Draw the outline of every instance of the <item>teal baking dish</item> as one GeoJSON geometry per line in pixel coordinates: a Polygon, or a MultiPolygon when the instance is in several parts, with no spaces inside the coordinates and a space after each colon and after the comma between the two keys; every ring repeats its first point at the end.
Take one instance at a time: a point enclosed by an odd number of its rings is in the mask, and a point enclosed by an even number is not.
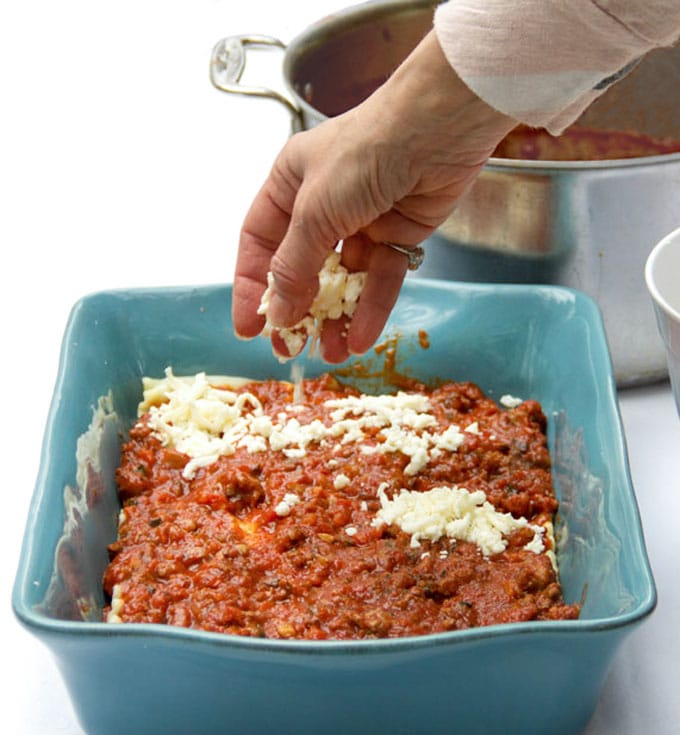
{"type": "MultiPolygon", "coordinates": [[[[84,730],[92,735],[120,734],[207,735],[282,733],[308,734],[427,733],[570,735],[582,731],[594,710],[602,685],[620,643],[655,607],[656,593],[631,480],[607,344],[598,307],[583,294],[561,287],[469,284],[408,279],[384,334],[398,336],[398,369],[425,379],[471,380],[496,399],[505,394],[540,400],[548,418],[554,480],[562,508],[557,523],[559,567],[566,601],[584,601],[580,620],[511,624],[410,638],[350,642],[247,639],[159,625],[113,625],[100,622],[103,599],[101,579],[107,560],[106,546],[115,538],[118,507],[114,479],[121,438],[134,419],[143,375],[161,375],[167,365],[178,374],[199,372],[290,378],[290,367],[273,358],[267,340],[239,341],[232,335],[229,285],[100,292],[85,297],[74,306],[65,332],[58,376],[44,436],[43,450],[13,592],[13,608],[20,622],[52,650],[84,730]]],[[[327,369],[320,361],[306,358],[307,376],[327,369]]]]}

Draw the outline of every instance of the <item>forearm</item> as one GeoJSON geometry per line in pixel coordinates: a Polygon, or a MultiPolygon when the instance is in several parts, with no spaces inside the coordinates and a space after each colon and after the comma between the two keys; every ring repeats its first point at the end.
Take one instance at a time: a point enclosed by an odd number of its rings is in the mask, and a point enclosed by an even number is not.
{"type": "Polygon", "coordinates": [[[438,8],[435,17],[435,31],[449,63],[476,94],[492,106],[526,124],[559,132],[576,119],[607,87],[607,80],[616,80],[617,73],[654,48],[671,45],[680,35],[680,3],[675,0],[524,0],[518,3],[507,0],[450,0],[438,8]]]}

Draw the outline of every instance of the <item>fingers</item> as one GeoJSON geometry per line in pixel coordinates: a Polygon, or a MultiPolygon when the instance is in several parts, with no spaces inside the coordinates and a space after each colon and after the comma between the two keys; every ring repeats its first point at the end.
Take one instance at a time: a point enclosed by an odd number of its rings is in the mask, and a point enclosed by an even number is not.
{"type": "MultiPolygon", "coordinates": [[[[354,314],[344,336],[346,344],[346,356],[363,354],[372,347],[379,337],[398,297],[407,270],[408,260],[404,255],[380,243],[376,243],[361,233],[346,240],[343,245],[343,260],[348,268],[367,271],[366,281],[354,314]]],[[[340,354],[339,348],[335,347],[333,354],[340,354]]]]}
{"type": "Polygon", "coordinates": [[[252,338],[260,333],[265,323],[265,317],[256,313],[267,284],[267,276],[272,256],[287,231],[298,182],[292,177],[287,178],[278,171],[276,165],[255,198],[244,220],[240,236],[233,289],[232,315],[235,333],[242,338],[252,338]]]}
{"type": "MultiPolygon", "coordinates": [[[[366,281],[354,314],[351,319],[345,316],[338,319],[326,319],[321,325],[318,348],[324,362],[335,364],[345,361],[353,354],[363,354],[376,342],[397,299],[406,272],[408,260],[404,255],[380,243],[373,243],[363,232],[344,240],[342,252],[343,264],[351,271],[363,271],[367,272],[366,281]]],[[[304,340],[283,341],[280,331],[274,330],[271,336],[274,353],[285,358],[297,355],[304,346],[304,340]]]]}
{"type": "Polygon", "coordinates": [[[277,326],[288,327],[297,323],[307,314],[318,289],[318,275],[327,256],[337,243],[337,237],[331,228],[323,233],[313,221],[298,213],[305,210],[304,203],[297,205],[288,230],[279,247],[271,258],[270,267],[273,278],[274,287],[270,301],[268,312],[271,323],[277,326]]]}
{"type": "Polygon", "coordinates": [[[303,330],[288,330],[285,334],[277,330],[273,330],[270,336],[273,351],[274,355],[283,360],[291,359],[297,356],[304,348],[307,341],[307,333],[303,330]]]}
{"type": "Polygon", "coordinates": [[[350,356],[347,341],[348,328],[349,320],[345,317],[335,320],[326,320],[323,324],[320,339],[320,353],[323,360],[328,363],[333,364],[337,364],[346,361],[350,356]]]}
{"type": "Polygon", "coordinates": [[[281,151],[267,180],[255,199],[245,219],[240,239],[234,283],[234,327],[238,335],[252,337],[262,330],[266,319],[256,313],[267,284],[267,275],[270,271],[273,281],[268,310],[269,321],[276,327],[291,327],[306,315],[318,289],[318,275],[328,254],[337,244],[341,227],[332,215],[333,208],[323,196],[329,187],[328,180],[332,176],[325,171],[323,163],[327,146],[309,143],[309,138],[319,136],[316,131],[308,131],[292,137],[281,151]],[[309,179],[318,181],[316,186],[309,185],[309,179]]]}
{"type": "MultiPolygon", "coordinates": [[[[280,155],[269,177],[253,202],[242,227],[234,284],[233,322],[236,333],[246,339],[258,335],[265,325],[265,316],[257,313],[271,271],[273,282],[267,316],[274,327],[292,327],[305,317],[318,290],[318,275],[328,254],[350,225],[331,213],[349,209],[316,199],[314,192],[327,188],[305,184],[304,175],[309,162],[301,159],[296,146],[289,142],[280,155]]],[[[323,326],[320,342],[321,357],[329,363],[343,362],[351,354],[363,354],[376,342],[398,296],[407,268],[407,259],[401,254],[381,245],[380,241],[392,241],[402,244],[417,244],[432,231],[430,222],[422,223],[395,210],[380,215],[374,211],[365,230],[345,238],[343,245],[343,262],[350,271],[367,271],[367,279],[358,305],[352,320],[327,321],[323,326]]],[[[289,357],[290,351],[275,331],[271,338],[275,354],[289,357]]]]}

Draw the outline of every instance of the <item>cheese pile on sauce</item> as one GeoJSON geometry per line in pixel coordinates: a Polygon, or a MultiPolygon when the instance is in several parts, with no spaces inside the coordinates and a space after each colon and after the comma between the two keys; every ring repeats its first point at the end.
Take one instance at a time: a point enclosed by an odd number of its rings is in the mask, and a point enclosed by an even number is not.
{"type": "Polygon", "coordinates": [[[411,547],[418,547],[422,538],[434,542],[444,537],[476,544],[484,555],[499,553],[505,549],[506,543],[503,536],[521,528],[532,528],[535,537],[523,548],[540,554],[544,549],[542,538],[544,527],[529,524],[526,518],[516,519],[512,514],[499,512],[487,501],[485,493],[480,490],[472,492],[457,486],[439,486],[424,492],[416,492],[402,489],[390,501],[385,492],[385,486],[381,485],[378,491],[381,508],[372,524],[377,527],[395,524],[411,536],[411,547]]]}
{"type": "MultiPolygon", "coordinates": [[[[324,404],[331,412],[329,426],[317,419],[302,424],[297,416],[301,406],[295,404],[273,417],[266,414],[255,394],[213,386],[204,372],[190,378],[176,377],[169,367],[164,380],[145,380],[144,400],[139,408],[140,415],[148,411],[150,427],[163,445],[173,447],[191,458],[183,470],[184,477],[191,480],[198,468],[210,465],[221,456],[233,455],[240,447],[253,454],[264,451],[279,451],[291,458],[304,456],[308,445],[314,441],[334,445],[356,443],[361,453],[399,452],[410,459],[403,473],[414,476],[442,452],[456,452],[465,439],[465,433],[480,433],[476,422],[462,428],[452,424],[442,432],[435,431],[436,419],[429,411],[430,403],[426,395],[414,392],[380,395],[360,395],[328,400],[324,404]],[[378,430],[380,442],[362,444],[367,429],[378,430]]],[[[395,524],[411,536],[411,546],[419,546],[421,539],[435,541],[443,537],[474,542],[485,555],[501,552],[507,546],[503,536],[519,528],[531,528],[535,536],[524,548],[538,554],[544,550],[542,527],[529,524],[527,520],[496,511],[482,491],[470,492],[460,487],[436,487],[426,492],[412,492],[402,488],[390,501],[382,485],[376,490],[382,506],[372,524],[376,526],[395,524]]],[[[279,516],[286,516],[297,499],[290,495],[275,509],[279,516]]]]}
{"type": "MultiPolygon", "coordinates": [[[[314,350],[319,338],[324,320],[335,320],[344,316],[351,317],[354,312],[366,278],[366,272],[350,272],[340,263],[340,252],[332,251],[328,256],[319,274],[319,288],[310,308],[309,314],[293,327],[276,330],[284,341],[289,354],[288,358],[279,356],[282,361],[299,354],[308,338],[311,340],[310,351],[314,350]]],[[[273,277],[270,271],[268,275],[268,286],[262,297],[257,313],[267,316],[273,284],[273,277]]],[[[268,319],[262,334],[266,336],[272,335],[273,328],[268,319]]]]}

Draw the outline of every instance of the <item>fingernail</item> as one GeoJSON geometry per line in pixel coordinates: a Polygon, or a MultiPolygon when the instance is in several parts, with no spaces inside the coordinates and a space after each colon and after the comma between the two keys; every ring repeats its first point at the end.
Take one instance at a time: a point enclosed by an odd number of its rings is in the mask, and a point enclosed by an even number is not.
{"type": "Polygon", "coordinates": [[[356,350],[348,347],[348,351],[350,355],[356,357],[360,357],[366,354],[368,350],[356,350]]]}
{"type": "Polygon", "coordinates": [[[281,299],[273,295],[268,310],[268,318],[271,325],[278,328],[289,328],[298,322],[295,318],[295,313],[293,305],[286,300],[281,299]]]}
{"type": "Polygon", "coordinates": [[[249,341],[253,339],[253,337],[247,336],[240,333],[235,329],[234,328],[233,333],[236,339],[243,341],[249,341]]]}

